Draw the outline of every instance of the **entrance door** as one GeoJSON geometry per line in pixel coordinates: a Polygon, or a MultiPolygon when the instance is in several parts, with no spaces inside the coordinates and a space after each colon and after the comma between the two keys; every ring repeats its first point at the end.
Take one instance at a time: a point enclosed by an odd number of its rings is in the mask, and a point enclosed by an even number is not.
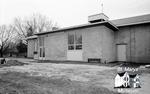
{"type": "Polygon", "coordinates": [[[68,47],[67,56],[67,60],[80,61],[84,60],[83,59],[82,54],[82,34],[79,32],[70,32],[68,35],[68,47]]]}
{"type": "Polygon", "coordinates": [[[118,61],[126,61],[126,45],[117,45],[117,55],[118,61]]]}

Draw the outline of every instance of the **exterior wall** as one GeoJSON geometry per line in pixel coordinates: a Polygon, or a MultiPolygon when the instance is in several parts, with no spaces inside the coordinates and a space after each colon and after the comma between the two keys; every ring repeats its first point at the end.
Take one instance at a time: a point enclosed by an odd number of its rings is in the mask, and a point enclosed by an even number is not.
{"type": "Polygon", "coordinates": [[[45,59],[52,60],[66,60],[67,58],[66,59],[67,54],[66,56],[67,48],[67,38],[66,33],[62,32],[58,32],[60,33],[56,33],[48,34],[45,38],[45,44],[44,42],[45,50],[45,59]]]}
{"type": "Polygon", "coordinates": [[[71,30],[67,30],[63,32],[62,32],[47,34],[43,37],[45,37],[45,44],[44,42],[45,50],[45,59],[54,60],[67,60],[68,42],[68,33],[71,32],[75,32],[82,33],[82,47],[83,57],[83,61],[88,61],[88,58],[99,58],[103,60],[103,61],[107,60],[107,62],[117,61],[116,60],[114,41],[114,32],[110,29],[105,26],[101,25],[102,26],[98,26],[83,28],[71,30]]]}
{"type": "Polygon", "coordinates": [[[86,61],[87,61],[88,58],[101,58],[102,62],[106,61],[107,62],[117,61],[115,60],[116,58],[115,51],[115,47],[113,46],[115,42],[114,41],[114,31],[113,31],[110,29],[104,26],[97,26],[95,27],[87,28],[86,30],[84,29],[85,32],[83,32],[83,60],[86,61]]]}
{"type": "Polygon", "coordinates": [[[28,40],[27,53],[27,57],[32,58],[34,58],[34,54],[35,44],[35,39],[30,39],[28,40]]]}
{"type": "Polygon", "coordinates": [[[105,26],[101,35],[103,43],[102,41],[102,51],[103,59],[107,61],[105,62],[113,62],[117,60],[116,57],[116,49],[115,40],[114,36],[115,38],[114,34],[115,36],[115,31],[112,30],[106,27],[105,26]]]}
{"type": "MultiPolygon", "coordinates": [[[[45,44],[44,42],[45,52],[45,59],[54,60],[67,60],[68,43],[68,32],[78,32],[82,33],[82,41],[83,61],[87,61],[89,57],[90,58],[101,58],[103,62],[104,61],[106,60],[106,62],[112,62],[117,60],[116,48],[116,44],[127,44],[126,53],[127,61],[141,63],[150,63],[150,24],[146,24],[142,25],[138,25],[130,26],[119,27],[119,31],[114,31],[102,25],[98,26],[89,27],[76,29],[71,30],[67,30],[63,32],[60,32],[48,34],[44,35],[45,38],[45,44]]],[[[34,39],[30,39],[29,41],[28,39],[28,57],[29,57],[33,58],[34,56],[33,51],[34,53],[34,48],[35,42],[34,44],[34,39]]],[[[39,51],[38,49],[38,53],[39,55],[39,51]]],[[[44,36],[43,35],[39,35],[42,36],[44,36]]]]}
{"type": "Polygon", "coordinates": [[[117,44],[126,43],[127,45],[127,50],[126,48],[127,52],[126,54],[127,56],[127,61],[141,63],[150,63],[150,24],[147,24],[143,25],[139,25],[131,26],[121,27],[119,28],[119,32],[116,32],[116,37],[115,35],[116,43],[117,44]]]}

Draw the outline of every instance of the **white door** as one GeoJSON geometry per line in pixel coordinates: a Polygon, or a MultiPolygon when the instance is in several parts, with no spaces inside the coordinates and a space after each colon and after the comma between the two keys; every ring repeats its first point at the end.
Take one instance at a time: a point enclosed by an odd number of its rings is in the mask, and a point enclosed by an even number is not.
{"type": "Polygon", "coordinates": [[[67,60],[78,61],[82,61],[83,60],[82,53],[82,36],[81,32],[71,32],[69,33],[68,34],[68,45],[67,56],[67,60]]]}
{"type": "Polygon", "coordinates": [[[68,50],[67,55],[67,59],[69,60],[78,61],[82,61],[82,50],[68,50]]]}
{"type": "Polygon", "coordinates": [[[126,61],[126,45],[117,45],[117,55],[118,61],[126,61]]]}

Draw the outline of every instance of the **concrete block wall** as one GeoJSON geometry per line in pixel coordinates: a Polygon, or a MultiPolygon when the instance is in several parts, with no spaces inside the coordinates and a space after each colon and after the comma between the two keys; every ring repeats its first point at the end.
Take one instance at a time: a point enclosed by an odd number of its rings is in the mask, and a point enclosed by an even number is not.
{"type": "Polygon", "coordinates": [[[66,57],[67,51],[67,38],[66,33],[62,32],[57,33],[47,34],[49,35],[45,37],[45,44],[44,42],[45,46],[44,44],[45,48],[45,59],[52,60],[65,60],[68,58],[66,57]]]}
{"type": "Polygon", "coordinates": [[[114,45],[114,31],[113,31],[105,26],[102,25],[102,26],[91,27],[86,29],[84,33],[83,31],[83,58],[86,62],[88,58],[99,58],[103,61],[102,62],[106,61],[107,62],[112,62],[116,60],[115,47],[113,47],[114,45]]]}
{"type": "Polygon", "coordinates": [[[142,63],[150,63],[150,24],[146,24],[142,25],[137,25],[124,27],[120,27],[118,33],[117,31],[115,36],[116,44],[122,43],[126,43],[127,45],[127,54],[126,52],[127,57],[127,61],[131,62],[142,63]]]}
{"type": "Polygon", "coordinates": [[[34,52],[33,54],[34,50],[34,46],[35,42],[34,44],[35,40],[36,39],[30,39],[28,40],[27,51],[27,57],[32,58],[34,58],[34,52]]]}
{"type": "Polygon", "coordinates": [[[45,46],[45,59],[52,60],[67,60],[68,41],[68,34],[69,32],[73,32],[82,33],[82,43],[83,61],[88,61],[88,58],[99,58],[103,61],[107,60],[107,62],[112,62],[116,60],[116,56],[114,42],[114,31],[110,29],[103,25],[98,26],[90,27],[76,29],[72,30],[67,30],[63,32],[53,33],[44,35],[45,39],[44,48],[45,46]]]}
{"type": "Polygon", "coordinates": [[[116,49],[115,40],[114,36],[115,38],[114,34],[115,36],[115,31],[112,30],[106,27],[103,27],[103,32],[101,32],[102,42],[102,53],[103,57],[102,55],[104,62],[106,61],[107,62],[112,62],[117,61],[117,56],[116,49]]]}

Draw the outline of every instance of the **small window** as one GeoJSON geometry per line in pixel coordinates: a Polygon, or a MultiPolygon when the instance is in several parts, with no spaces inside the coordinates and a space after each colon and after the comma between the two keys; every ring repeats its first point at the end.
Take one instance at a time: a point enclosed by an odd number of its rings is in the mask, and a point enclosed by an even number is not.
{"type": "Polygon", "coordinates": [[[68,34],[68,44],[74,44],[74,35],[72,34],[68,34]]]}
{"type": "Polygon", "coordinates": [[[44,37],[39,37],[39,46],[44,46],[44,37]]]}
{"type": "Polygon", "coordinates": [[[80,33],[77,33],[75,34],[76,44],[82,44],[82,35],[80,33]]]}
{"type": "Polygon", "coordinates": [[[43,57],[45,57],[45,48],[43,46],[43,57]]]}
{"type": "Polygon", "coordinates": [[[68,48],[68,50],[74,50],[74,45],[69,45],[68,48]]]}
{"type": "Polygon", "coordinates": [[[82,49],[82,45],[76,45],[76,50],[81,50],[82,49]]]}
{"type": "Polygon", "coordinates": [[[40,57],[42,57],[42,48],[40,48],[40,57]]]}

